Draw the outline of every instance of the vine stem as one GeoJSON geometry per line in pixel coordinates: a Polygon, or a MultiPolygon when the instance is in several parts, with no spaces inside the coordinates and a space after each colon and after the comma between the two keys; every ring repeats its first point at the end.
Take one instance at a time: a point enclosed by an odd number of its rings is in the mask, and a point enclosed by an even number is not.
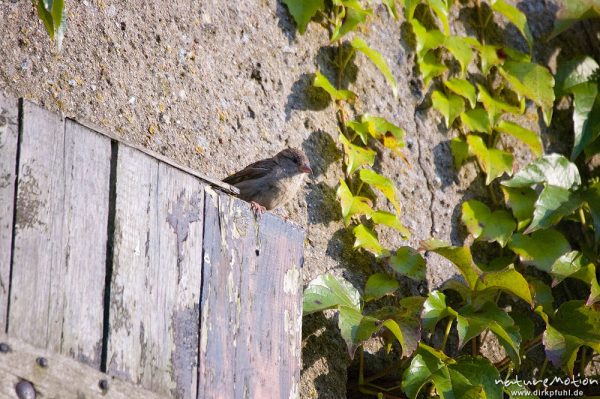
{"type": "Polygon", "coordinates": [[[450,317],[448,321],[446,326],[445,331],[444,337],[440,348],[440,351],[443,352],[445,348],[447,341],[452,325],[454,321],[454,318],[450,317]]]}

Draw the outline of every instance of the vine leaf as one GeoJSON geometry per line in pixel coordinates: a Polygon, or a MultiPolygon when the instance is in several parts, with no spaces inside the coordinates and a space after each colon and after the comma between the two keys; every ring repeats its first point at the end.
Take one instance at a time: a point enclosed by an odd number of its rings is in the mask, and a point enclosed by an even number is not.
{"type": "Polygon", "coordinates": [[[360,167],[365,165],[372,166],[375,160],[376,152],[370,149],[361,147],[350,143],[346,137],[341,133],[338,139],[342,144],[344,148],[344,152],[346,156],[346,174],[349,176],[353,174],[360,167]]]}
{"type": "MultiPolygon", "coordinates": [[[[405,131],[400,127],[390,122],[385,118],[373,116],[365,113],[361,118],[361,122],[366,123],[368,133],[374,138],[382,143],[385,147],[390,149],[403,158],[404,157],[400,150],[400,149],[404,147],[404,141],[405,131]]],[[[367,143],[363,138],[363,143],[367,143]]]]}
{"type": "MultiPolygon", "coordinates": [[[[377,325],[387,329],[399,343],[402,348],[402,357],[406,357],[411,356],[416,349],[421,338],[421,333],[420,312],[425,298],[416,296],[418,297],[408,297],[402,298],[399,302],[399,306],[385,306],[378,309],[373,313],[369,315],[379,321],[377,325]]],[[[388,343],[388,352],[390,347],[388,338],[389,334],[381,334],[388,343]]]]}
{"type": "Polygon", "coordinates": [[[600,307],[596,306],[586,306],[584,301],[577,300],[573,300],[564,303],[558,308],[556,314],[550,318],[543,312],[538,309],[538,313],[544,319],[547,327],[543,336],[543,342],[548,360],[556,367],[565,367],[566,371],[571,375],[573,374],[574,365],[579,348],[584,345],[590,347],[596,352],[600,352],[600,307]]]}
{"type": "Polygon", "coordinates": [[[60,51],[66,25],[66,13],[64,5],[64,0],[37,0],[37,6],[38,16],[43,23],[51,39],[55,41],[58,49],[60,51]]]}
{"type": "Polygon", "coordinates": [[[389,251],[384,248],[380,243],[375,233],[370,229],[362,223],[353,228],[353,233],[355,237],[354,248],[361,248],[371,253],[377,257],[383,257],[389,255],[389,251]]]}
{"type": "Polygon", "coordinates": [[[464,162],[468,159],[469,155],[469,149],[468,145],[462,137],[456,137],[450,140],[450,148],[453,156],[454,164],[455,168],[458,170],[464,162]]]}
{"type": "Polygon", "coordinates": [[[478,277],[481,273],[480,269],[475,265],[469,248],[463,247],[450,246],[442,241],[434,239],[429,239],[431,240],[421,241],[421,247],[426,250],[434,252],[442,256],[450,261],[457,267],[467,283],[470,289],[474,289],[478,277]]]}
{"type": "Polygon", "coordinates": [[[370,216],[375,224],[385,225],[394,229],[400,233],[403,239],[407,239],[410,237],[410,233],[408,229],[401,223],[397,215],[389,212],[379,210],[374,212],[370,216]]]}
{"type": "Polygon", "coordinates": [[[503,181],[502,185],[509,187],[529,187],[535,184],[545,183],[552,186],[560,187],[567,189],[577,188],[581,183],[581,179],[577,167],[562,155],[556,154],[549,154],[529,164],[523,169],[517,173],[509,180],[503,181]]]}
{"type": "Polygon", "coordinates": [[[550,40],[567,29],[571,27],[571,25],[578,21],[586,19],[593,18],[600,16],[600,2],[597,0],[579,0],[577,1],[567,1],[562,3],[562,6],[557,15],[555,22],[554,28],[549,38],[550,40]]]}
{"type": "Polygon", "coordinates": [[[511,153],[499,150],[494,148],[488,149],[482,138],[476,135],[468,135],[467,138],[469,153],[477,158],[486,175],[486,185],[488,185],[495,179],[501,176],[505,173],[511,176],[513,167],[513,156],[511,153]]]}
{"type": "Polygon", "coordinates": [[[327,92],[334,100],[341,100],[345,101],[352,102],[357,98],[356,94],[349,90],[341,89],[336,89],[324,75],[322,75],[320,71],[317,71],[314,79],[313,86],[316,87],[321,88],[327,92]]]}
{"type": "Polygon", "coordinates": [[[528,265],[532,265],[541,270],[550,273],[553,265],[558,258],[571,250],[570,244],[562,234],[556,230],[552,229],[541,230],[536,231],[529,235],[525,235],[518,233],[514,234],[509,243],[508,246],[512,251],[519,255],[521,262],[528,265]]]}
{"type": "Polygon", "coordinates": [[[533,43],[533,38],[528,25],[526,17],[520,10],[513,6],[509,4],[504,0],[493,0],[492,3],[492,9],[502,14],[512,23],[517,27],[526,40],[531,50],[533,43]]]}
{"type": "Polygon", "coordinates": [[[471,132],[478,132],[490,134],[491,130],[491,126],[488,114],[484,109],[480,108],[474,108],[476,109],[469,110],[465,112],[460,115],[462,124],[471,132]]]}
{"type": "Polygon", "coordinates": [[[497,210],[492,213],[486,205],[476,200],[470,200],[463,203],[462,208],[462,216],[461,218],[467,229],[475,238],[490,242],[497,242],[503,247],[506,245],[517,225],[515,221],[507,211],[503,210],[497,210]]]}
{"type": "Polygon", "coordinates": [[[343,179],[340,179],[340,184],[336,193],[341,205],[342,215],[346,226],[348,226],[352,217],[363,215],[371,215],[373,211],[371,205],[371,200],[365,197],[358,196],[354,196],[343,179]]]}
{"type": "Polygon", "coordinates": [[[466,38],[455,36],[449,36],[444,39],[443,45],[452,55],[458,62],[461,67],[461,75],[465,76],[464,75],[468,66],[474,58],[474,54],[471,46],[471,42],[466,38]]]}
{"type": "Polygon", "coordinates": [[[506,205],[511,208],[513,215],[518,220],[518,228],[520,229],[528,224],[532,217],[535,203],[537,199],[537,193],[529,187],[522,187],[514,188],[501,185],[501,188],[504,194],[506,205]]]}
{"type": "Polygon", "coordinates": [[[390,267],[397,273],[404,275],[416,281],[423,281],[426,277],[426,263],[422,256],[413,248],[407,246],[403,246],[398,249],[394,255],[390,257],[389,262],[390,267]]]}
{"type": "Polygon", "coordinates": [[[441,92],[436,89],[432,94],[432,99],[433,107],[441,113],[445,120],[446,128],[449,128],[457,117],[464,111],[464,101],[461,97],[457,95],[451,94],[448,97],[441,92]]]}
{"type": "Polygon", "coordinates": [[[386,177],[377,173],[370,169],[361,169],[359,173],[360,179],[365,183],[373,187],[382,192],[387,199],[391,202],[395,209],[397,214],[401,213],[400,205],[397,199],[396,189],[393,182],[386,177]]]}
{"type": "Polygon", "coordinates": [[[583,56],[579,57],[576,57],[561,65],[555,76],[555,92],[557,97],[561,97],[566,94],[571,92],[572,88],[581,84],[586,83],[593,79],[594,74],[600,69],[600,67],[594,59],[588,56],[583,56]]]}
{"type": "Polygon", "coordinates": [[[486,290],[502,290],[512,294],[524,300],[533,307],[534,303],[531,294],[528,283],[521,273],[516,270],[510,265],[509,267],[503,270],[482,273],[479,278],[475,286],[475,291],[480,292],[486,290]]]}
{"type": "Polygon", "coordinates": [[[443,74],[448,68],[448,67],[440,62],[439,61],[433,52],[427,52],[424,57],[418,59],[419,66],[423,79],[424,87],[428,88],[430,83],[432,79],[443,74]]]}
{"type": "Polygon", "coordinates": [[[495,128],[495,129],[501,133],[507,134],[512,136],[519,140],[528,146],[531,150],[533,154],[537,157],[541,156],[543,151],[542,144],[540,136],[536,133],[528,129],[522,127],[512,122],[501,120],[495,128]]]}
{"type": "Polygon", "coordinates": [[[600,182],[596,182],[588,187],[583,195],[591,214],[592,218],[592,224],[594,229],[596,241],[600,240],[600,182]]]}
{"type": "Polygon", "coordinates": [[[363,53],[371,60],[384,76],[386,80],[392,89],[393,95],[395,99],[397,96],[397,83],[384,57],[377,51],[368,46],[368,45],[364,40],[357,36],[351,41],[351,46],[355,49],[363,53]]]}
{"type": "Polygon", "coordinates": [[[323,274],[310,282],[304,291],[303,300],[303,314],[306,315],[327,309],[343,307],[349,308],[359,312],[361,311],[361,298],[359,292],[344,278],[335,276],[331,274],[323,274]]]}
{"type": "Polygon", "coordinates": [[[474,87],[468,80],[455,78],[445,81],[444,82],[445,86],[452,91],[457,94],[464,97],[470,102],[471,108],[475,108],[477,99],[477,95],[474,87]]]}
{"type": "Polygon", "coordinates": [[[311,19],[315,16],[317,12],[325,9],[325,4],[324,0],[283,0],[283,3],[287,6],[290,13],[294,19],[297,25],[299,33],[303,35],[306,30],[307,26],[311,19]]]}
{"type": "Polygon", "coordinates": [[[563,217],[571,214],[582,205],[583,200],[578,192],[573,192],[564,188],[550,185],[543,189],[535,203],[535,207],[531,223],[525,231],[525,234],[534,231],[547,228],[554,225],[560,221],[563,217]]]}
{"type": "Polygon", "coordinates": [[[483,85],[477,84],[478,90],[478,101],[481,102],[488,113],[491,123],[495,124],[498,117],[502,112],[506,112],[516,114],[522,114],[524,111],[524,102],[521,103],[521,106],[517,106],[509,104],[499,99],[493,97],[487,90],[483,85]]]}
{"type": "Polygon", "coordinates": [[[481,69],[484,74],[488,75],[491,68],[494,66],[503,64],[505,58],[499,56],[499,50],[503,48],[499,46],[489,45],[480,45],[476,48],[478,48],[480,56],[481,64],[481,69]]]}
{"type": "Polygon", "coordinates": [[[539,279],[531,277],[527,280],[530,286],[530,289],[534,296],[534,304],[537,306],[542,306],[544,312],[549,314],[554,312],[554,300],[551,288],[546,284],[539,279]]]}
{"type": "Polygon", "coordinates": [[[331,42],[337,41],[356,28],[356,26],[365,21],[367,17],[372,14],[372,9],[364,9],[358,0],[342,0],[341,2],[344,7],[343,10],[343,14],[339,20],[339,24],[335,25],[331,38],[331,42]]]}
{"type": "Polygon", "coordinates": [[[573,116],[574,143],[570,159],[575,160],[585,149],[585,148],[599,137],[600,133],[600,98],[598,95],[598,84],[595,82],[588,82],[576,86],[571,89],[574,97],[573,106],[574,107],[573,116]]]}
{"type": "Polygon", "coordinates": [[[441,31],[437,30],[428,30],[416,19],[411,19],[411,25],[416,38],[416,51],[418,58],[422,58],[431,50],[443,45],[445,37],[441,31]]]}
{"type": "Polygon", "coordinates": [[[457,317],[457,312],[447,305],[445,296],[440,290],[436,290],[429,293],[423,305],[423,309],[421,315],[422,323],[424,328],[432,332],[438,322],[449,316],[453,317],[457,317]]]}
{"type": "Polygon", "coordinates": [[[399,288],[399,282],[395,279],[384,273],[376,273],[369,277],[365,286],[365,290],[364,299],[368,301],[374,300],[393,293],[399,288]]]}
{"type": "Polygon", "coordinates": [[[513,90],[521,96],[528,98],[538,105],[543,113],[546,125],[549,126],[552,118],[553,105],[555,97],[554,92],[554,78],[548,69],[540,65],[529,62],[523,62],[507,60],[499,70],[502,76],[506,79],[513,90]]]}
{"type": "Polygon", "coordinates": [[[578,279],[590,285],[590,293],[586,305],[590,305],[596,302],[600,299],[600,287],[596,275],[596,268],[594,264],[587,259],[579,251],[571,251],[561,256],[552,266],[551,273],[553,277],[552,287],[554,287],[568,277],[578,279]]]}

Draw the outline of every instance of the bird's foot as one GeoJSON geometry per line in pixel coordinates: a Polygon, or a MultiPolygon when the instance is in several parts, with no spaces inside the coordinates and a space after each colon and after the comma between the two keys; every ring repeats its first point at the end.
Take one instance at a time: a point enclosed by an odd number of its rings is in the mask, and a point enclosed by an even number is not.
{"type": "Polygon", "coordinates": [[[252,210],[255,216],[255,217],[260,218],[262,214],[266,211],[266,208],[258,203],[254,201],[252,201],[250,202],[251,208],[252,210]]]}

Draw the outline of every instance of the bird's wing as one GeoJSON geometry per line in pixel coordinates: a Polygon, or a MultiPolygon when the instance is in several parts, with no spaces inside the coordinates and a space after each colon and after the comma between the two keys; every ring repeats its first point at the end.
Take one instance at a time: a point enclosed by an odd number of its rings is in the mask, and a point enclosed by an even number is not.
{"type": "Polygon", "coordinates": [[[245,168],[223,179],[223,182],[233,185],[243,181],[258,179],[265,176],[274,170],[277,165],[276,161],[271,158],[258,161],[249,165],[245,168]]]}

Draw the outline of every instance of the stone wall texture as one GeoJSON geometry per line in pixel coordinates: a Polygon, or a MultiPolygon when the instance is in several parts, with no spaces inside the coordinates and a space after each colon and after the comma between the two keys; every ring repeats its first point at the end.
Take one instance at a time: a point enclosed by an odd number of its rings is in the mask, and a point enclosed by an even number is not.
{"type": "MultiPolygon", "coordinates": [[[[24,97],[77,120],[91,122],[129,141],[139,143],[212,177],[221,178],[258,159],[273,155],[287,146],[301,147],[308,154],[314,173],[299,196],[278,213],[306,228],[304,277],[305,283],[326,271],[343,276],[362,289],[368,274],[377,269],[369,256],[358,255],[352,248],[353,234],[343,226],[335,192],[341,172],[341,151],[333,104],[310,90],[312,74],[318,69],[331,77],[331,51],[326,30],[313,22],[301,37],[282,2],[273,0],[219,1],[174,0],[167,2],[149,1],[67,0],[68,25],[61,53],[52,46],[30,0],[0,0],[0,89],[12,96],[24,97]]],[[[364,57],[356,56],[354,72],[347,79],[361,99],[358,111],[384,116],[406,130],[406,153],[410,166],[383,150],[376,169],[394,180],[399,188],[403,210],[402,220],[413,234],[407,243],[395,234],[383,233],[383,239],[390,248],[405,245],[418,246],[420,240],[435,237],[460,245],[466,234],[459,223],[460,205],[465,199],[487,197],[488,190],[472,165],[455,172],[447,141],[457,133],[446,130],[438,113],[432,111],[415,69],[414,43],[406,22],[392,20],[383,5],[373,1],[374,16],[360,35],[387,59],[399,84],[399,98],[394,99],[380,72],[364,57]]],[[[304,319],[302,398],[346,398],[349,358],[331,315],[313,315],[304,319]]],[[[512,1],[527,14],[536,43],[534,57],[554,70],[558,61],[583,52],[599,55],[597,23],[578,24],[570,33],[548,43],[542,40],[551,30],[558,7],[554,0],[512,1]]],[[[559,150],[569,145],[570,113],[558,111],[552,128],[545,128],[536,110],[532,106],[520,123],[542,132],[546,150],[559,150]]],[[[428,288],[433,288],[456,275],[454,268],[437,256],[428,255],[428,288]]],[[[489,41],[507,39],[514,47],[526,49],[516,29],[498,18],[489,41]]],[[[455,15],[454,33],[468,32],[470,1],[462,1],[464,11],[455,15]]],[[[417,295],[424,287],[406,283],[402,286],[407,295],[417,295]]],[[[520,164],[530,159],[530,153],[517,147],[517,158],[520,164]]]]}

